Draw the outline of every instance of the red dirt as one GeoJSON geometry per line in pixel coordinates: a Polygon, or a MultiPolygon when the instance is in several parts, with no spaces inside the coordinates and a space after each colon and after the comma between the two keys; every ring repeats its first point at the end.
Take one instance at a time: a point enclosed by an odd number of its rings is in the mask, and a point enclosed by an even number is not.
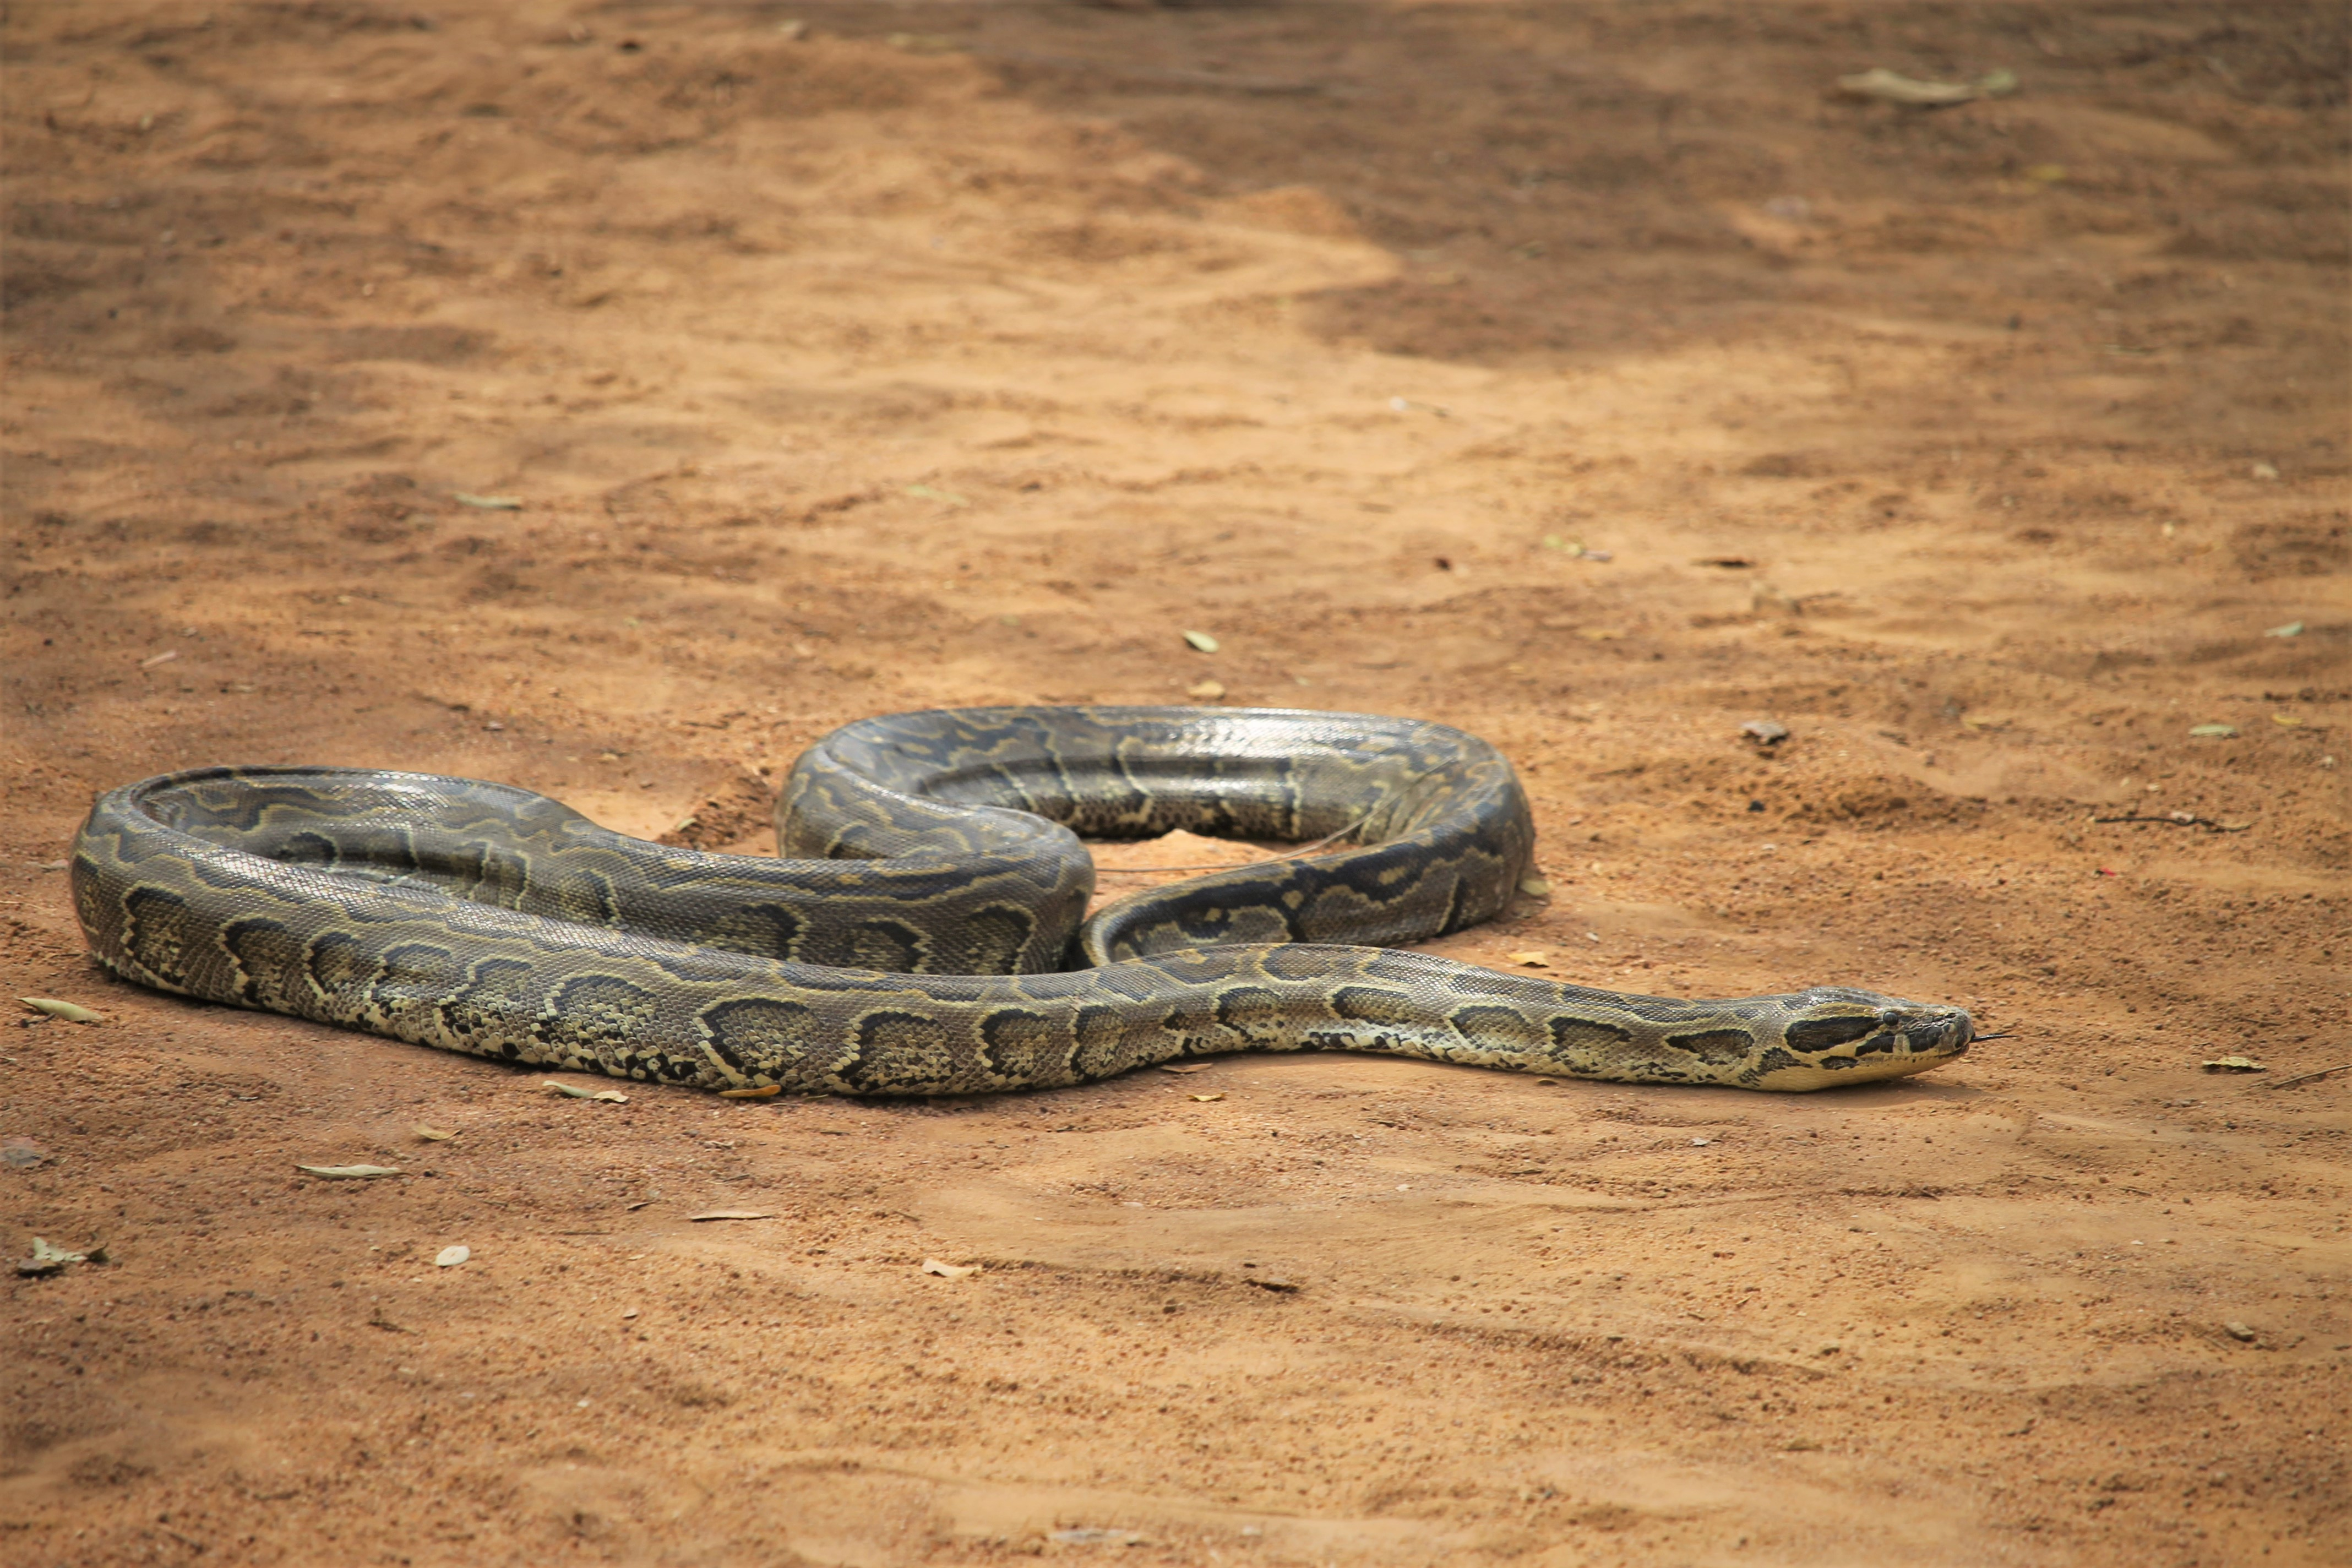
{"type": "MultiPolygon", "coordinates": [[[[1032,1552],[1147,1563],[2312,1564],[2347,1560],[2346,1114],[2346,1031],[2345,20],[2335,6],[1393,5],[131,4],[10,6],[0,980],[107,1015],[6,1029],[0,1131],[43,1158],[0,1169],[0,1244],[105,1242],[109,1261],[1,1286],[0,1558],[16,1563],[982,1563],[1032,1552]],[[1637,1090],[1371,1059],[1262,1058],[979,1104],[740,1103],[639,1088],[625,1107],[552,1097],[536,1074],[112,985],[85,960],[56,866],[93,791],[205,762],[299,760],[465,773],[543,789],[625,830],[754,844],[767,784],[814,735],[862,714],[965,701],[1172,700],[1213,679],[1228,700],[1429,715],[1502,743],[1528,778],[1554,896],[1435,950],[1649,991],[1723,994],[1829,981],[1965,1002],[2005,1037],[1922,1079],[1812,1097],[1637,1090]],[[1958,80],[2012,68],[2018,93],[1935,113],[1835,100],[1833,79],[1874,66],[1958,80]],[[372,1184],[301,1177],[296,1163],[397,1165],[372,1184]]],[[[1132,865],[1228,847],[1107,851],[1132,865]]]]}

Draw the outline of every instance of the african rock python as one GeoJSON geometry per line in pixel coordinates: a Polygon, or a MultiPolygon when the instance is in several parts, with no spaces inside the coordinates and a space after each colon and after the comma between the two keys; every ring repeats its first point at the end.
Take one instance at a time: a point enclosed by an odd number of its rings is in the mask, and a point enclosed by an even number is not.
{"type": "Polygon", "coordinates": [[[1434,723],[1265,709],[996,708],[898,714],[838,729],[795,764],[776,810],[782,860],[704,854],[614,835],[546,797],[500,784],[404,773],[302,767],[210,768],[163,775],[102,795],[77,839],[71,871],[78,914],[99,959],[138,984],[477,1055],[698,1087],[873,1094],[958,1094],[1074,1085],[1174,1058],[1248,1050],[1343,1049],[1627,1082],[1807,1089],[1917,1072],[1960,1055],[1973,1036],[1967,1013],[1840,987],[1722,1001],[1679,1001],[1594,990],[1378,947],[1457,931],[1502,911],[1531,864],[1532,820],[1512,768],[1485,742],[1434,723]],[[1082,922],[1094,871],[1078,835],[1128,839],[1176,829],[1298,843],[1340,834],[1356,846],[1327,855],[1263,863],[1129,896],[1082,922]]]}

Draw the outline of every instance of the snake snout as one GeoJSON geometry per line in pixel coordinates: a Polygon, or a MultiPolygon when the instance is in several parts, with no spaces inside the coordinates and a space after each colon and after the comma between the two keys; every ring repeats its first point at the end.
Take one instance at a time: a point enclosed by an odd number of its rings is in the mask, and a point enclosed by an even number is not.
{"type": "Polygon", "coordinates": [[[1945,1059],[1955,1058],[1966,1053],[1974,1037],[1972,1018],[1967,1012],[1955,1009],[1936,1009],[1906,1020],[1900,1027],[1906,1048],[1913,1056],[1930,1056],[1945,1059]]]}

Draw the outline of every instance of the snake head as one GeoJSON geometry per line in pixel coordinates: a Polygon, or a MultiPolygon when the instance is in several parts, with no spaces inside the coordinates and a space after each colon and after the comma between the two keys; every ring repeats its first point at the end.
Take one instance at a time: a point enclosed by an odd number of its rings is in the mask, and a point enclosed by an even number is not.
{"type": "Polygon", "coordinates": [[[1768,1050],[1757,1087],[1770,1089],[1804,1089],[1902,1076],[1925,1070],[1964,1055],[1974,1037],[1973,1018],[1963,1008],[1910,1002],[1853,988],[1816,987],[1779,999],[1785,1005],[1780,1048],[1768,1050]]]}

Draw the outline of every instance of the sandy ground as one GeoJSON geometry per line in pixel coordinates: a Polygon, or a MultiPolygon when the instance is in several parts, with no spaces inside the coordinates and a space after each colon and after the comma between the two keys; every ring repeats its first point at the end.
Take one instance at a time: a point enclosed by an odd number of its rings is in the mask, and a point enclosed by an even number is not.
{"type": "MultiPolygon", "coordinates": [[[[107,1260],[0,1284],[0,1558],[13,1563],[986,1563],[1025,1554],[1178,1564],[2320,1564],[2347,1558],[2347,1031],[2346,24],[2331,5],[1079,5],[104,4],[7,5],[5,563],[0,598],[0,989],[92,1005],[103,1026],[22,1017],[0,1034],[0,1246],[104,1244],[107,1260]],[[1263,1059],[981,1103],[736,1102],[639,1088],[624,1106],[554,1097],[541,1075],[112,985],[85,960],[58,864],[93,792],[187,764],[294,760],[462,773],[543,789],[625,830],[757,847],[770,780],[835,723],[935,703],[1177,700],[1213,681],[1226,701],[1425,715],[1497,741],[1529,782],[1553,894],[1434,951],[1654,993],[1721,994],[1837,981],[1969,1005],[2001,1038],[1923,1079],[1809,1098],[1633,1089],[1360,1058],[1263,1059]],[[2011,68],[2016,94],[1935,113],[1834,99],[1833,78],[1874,65],[1958,80],[2011,68]],[[401,1177],[327,1183],[294,1167],[355,1161],[401,1177]]],[[[1108,865],[1201,863],[1235,851],[1196,842],[1107,849],[1108,865]]]]}

